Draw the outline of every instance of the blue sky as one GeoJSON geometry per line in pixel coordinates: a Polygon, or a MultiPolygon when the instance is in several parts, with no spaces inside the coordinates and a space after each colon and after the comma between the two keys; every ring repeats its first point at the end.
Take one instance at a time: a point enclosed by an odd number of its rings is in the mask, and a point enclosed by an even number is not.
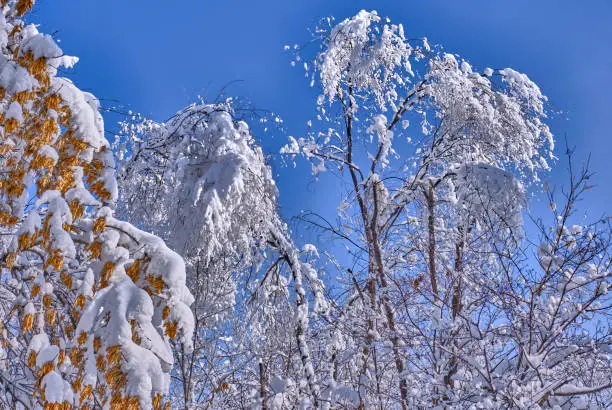
{"type": "MultiPolygon", "coordinates": [[[[71,77],[81,87],[104,99],[114,100],[158,120],[165,120],[200,94],[215,97],[220,87],[239,79],[227,92],[248,98],[258,107],[274,111],[284,119],[286,133],[273,132],[260,136],[265,151],[276,152],[289,135],[299,136],[314,111],[315,92],[309,88],[301,70],[289,67],[290,57],[282,51],[285,44],[304,43],[310,39],[307,29],[329,14],[341,20],[363,8],[376,10],[396,23],[403,23],[408,37],[428,37],[431,43],[442,44],[447,51],[460,54],[477,67],[511,67],[529,74],[550,98],[551,108],[565,112],[550,123],[561,149],[566,134],[570,144],[577,146],[577,159],[585,159],[590,153],[592,169],[598,173],[595,182],[598,186],[582,206],[595,216],[611,210],[612,196],[612,2],[604,0],[575,1],[533,0],[494,1],[488,0],[371,1],[185,0],[174,2],[152,0],[39,0],[31,19],[61,40],[64,51],[81,59],[71,77]]],[[[302,209],[319,210],[331,206],[328,194],[335,189],[326,179],[315,185],[308,175],[306,163],[294,168],[281,168],[279,161],[274,161],[284,214],[290,218],[302,209]]],[[[561,160],[549,177],[554,182],[562,182],[564,164],[561,160]]],[[[114,127],[109,116],[106,128],[114,127]]]]}

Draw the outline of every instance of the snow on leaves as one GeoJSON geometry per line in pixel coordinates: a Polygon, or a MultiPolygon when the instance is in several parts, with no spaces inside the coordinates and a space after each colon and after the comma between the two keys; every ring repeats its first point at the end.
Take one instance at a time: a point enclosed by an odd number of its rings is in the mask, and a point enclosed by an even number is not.
{"type": "Polygon", "coordinates": [[[14,367],[24,375],[23,387],[34,394],[25,397],[13,389],[11,396],[25,407],[64,408],[72,406],[86,408],[98,403],[111,408],[161,408],[163,395],[168,389],[170,368],[173,360],[170,348],[171,340],[190,346],[193,323],[189,306],[193,299],[185,285],[185,268],[181,258],[167,248],[161,240],[113,217],[112,208],[118,196],[113,154],[104,136],[104,127],[96,97],[80,90],[70,80],[56,76],[60,66],[71,68],[77,59],[65,56],[51,36],[39,33],[36,27],[19,19],[32,5],[32,1],[4,1],[0,22],[0,105],[2,132],[0,143],[2,177],[0,181],[0,225],[12,232],[12,240],[3,258],[3,269],[15,282],[14,321],[20,324],[20,333],[3,335],[3,345],[11,340],[10,358],[14,367]]]}

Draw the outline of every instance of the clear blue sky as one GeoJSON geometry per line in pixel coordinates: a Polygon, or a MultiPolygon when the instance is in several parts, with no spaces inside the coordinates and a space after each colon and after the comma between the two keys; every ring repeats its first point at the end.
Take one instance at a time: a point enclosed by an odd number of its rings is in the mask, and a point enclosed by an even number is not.
{"type": "MultiPolygon", "coordinates": [[[[584,159],[590,153],[598,187],[583,205],[595,214],[612,211],[612,42],[612,2],[605,0],[571,1],[567,0],[445,1],[372,0],[368,1],[344,0],[287,1],[185,0],[175,2],[152,0],[38,0],[32,20],[40,24],[45,33],[56,33],[66,53],[82,58],[71,76],[76,83],[101,98],[112,99],[161,121],[202,94],[215,95],[222,86],[235,80],[243,81],[229,89],[229,93],[248,97],[256,106],[277,112],[285,121],[286,134],[278,132],[262,136],[264,149],[276,152],[288,135],[299,136],[313,112],[315,95],[303,77],[303,70],[290,68],[290,58],[282,50],[284,44],[303,43],[310,39],[307,30],[320,18],[330,14],[341,20],[363,8],[376,10],[396,23],[402,23],[409,37],[427,36],[431,43],[441,43],[447,51],[461,54],[477,67],[511,67],[529,74],[550,98],[551,107],[567,112],[550,124],[562,149],[565,133],[571,145],[578,146],[577,158],[584,159]]],[[[324,181],[318,185],[312,184],[305,164],[296,168],[280,168],[275,160],[282,205],[286,217],[296,215],[300,209],[320,210],[331,205],[326,194],[335,188],[324,181]]],[[[563,161],[549,177],[554,182],[562,182],[563,161]]],[[[107,121],[107,129],[115,126],[107,121]]]]}

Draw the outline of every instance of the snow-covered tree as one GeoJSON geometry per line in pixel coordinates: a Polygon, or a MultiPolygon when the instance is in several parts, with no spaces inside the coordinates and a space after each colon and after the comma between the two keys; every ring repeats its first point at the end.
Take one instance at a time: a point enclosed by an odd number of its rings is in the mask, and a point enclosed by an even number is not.
{"type": "MultiPolygon", "coordinates": [[[[287,338],[292,341],[293,351],[282,360],[286,365],[294,354],[301,360],[297,371],[306,382],[305,392],[300,398],[316,403],[317,394],[309,349],[309,302],[305,291],[307,284],[314,291],[315,310],[324,309],[323,286],[314,269],[301,259],[277,210],[277,189],[260,147],[256,144],[246,123],[235,119],[230,101],[216,104],[199,103],[188,106],[166,123],[157,123],[136,116],[123,124],[117,143],[120,153],[129,153],[121,160],[120,181],[122,195],[121,208],[129,220],[162,236],[169,245],[185,256],[188,268],[188,282],[196,300],[193,306],[196,325],[194,336],[195,352],[188,356],[179,350],[177,377],[185,406],[214,402],[243,381],[229,379],[228,374],[236,371],[235,367],[255,364],[266,380],[261,388],[267,391],[271,378],[280,377],[265,351],[276,352],[287,347],[287,338]],[[248,353],[230,339],[241,338],[253,345],[246,362],[238,357],[248,353]],[[284,308],[268,305],[275,298],[278,304],[284,297],[284,308]],[[236,333],[236,326],[246,327],[244,332],[236,333]],[[228,365],[228,356],[232,356],[235,364],[228,365]],[[280,329],[283,336],[272,335],[280,329]]],[[[268,399],[268,392],[256,395],[263,405],[268,399]]]]}
{"type": "MultiPolygon", "coordinates": [[[[524,347],[525,329],[505,338],[499,336],[515,325],[516,316],[509,316],[506,308],[534,311],[534,303],[516,299],[508,302],[506,293],[518,292],[525,280],[520,269],[509,268],[508,259],[528,250],[523,245],[523,218],[526,188],[548,170],[555,142],[546,124],[545,97],[528,76],[511,69],[485,69],[479,72],[461,57],[430,47],[426,39],[408,40],[402,27],[380,17],[376,12],[363,11],[336,24],[329,18],[314,32],[321,49],[309,59],[309,49],[294,48],[296,60],[303,61],[312,86],[318,86],[317,114],[304,137],[290,139],[280,152],[293,158],[300,155],[311,161],[313,173],[333,171],[349,188],[339,208],[338,225],[314,215],[310,221],[345,242],[353,261],[341,257],[348,296],[341,300],[327,334],[330,375],[321,387],[332,406],[400,408],[443,406],[522,407],[531,402],[517,398],[528,389],[509,374],[499,361],[493,370],[490,364],[524,347]],[[507,385],[492,379],[499,372],[507,385]],[[503,308],[498,300],[507,300],[503,308]]],[[[553,405],[551,385],[542,376],[538,381],[542,393],[535,401],[536,405],[553,405]]],[[[609,382],[592,380],[574,391],[576,396],[607,388],[609,382]]],[[[601,354],[590,351],[585,363],[609,364],[601,354]]],[[[606,261],[608,248],[605,240],[591,256],[606,261]]],[[[602,266],[595,276],[609,287],[609,266],[602,266]]],[[[559,338],[571,337],[564,327],[558,331],[559,338]]],[[[572,321],[591,316],[579,314],[572,321]]]]}
{"type": "Polygon", "coordinates": [[[0,223],[11,239],[2,254],[3,292],[11,294],[12,308],[3,316],[2,345],[4,399],[6,406],[32,408],[161,408],[169,386],[169,373],[173,363],[171,340],[191,347],[193,321],[189,306],[193,299],[185,285],[185,268],[181,258],[167,248],[161,239],[114,218],[112,210],[118,194],[113,154],[104,136],[104,127],[96,97],[79,89],[69,79],[57,75],[60,67],[72,67],[78,59],[66,56],[51,36],[40,33],[34,25],[25,23],[21,18],[33,5],[33,0],[2,1],[0,20],[0,88],[1,136],[0,223]]]}

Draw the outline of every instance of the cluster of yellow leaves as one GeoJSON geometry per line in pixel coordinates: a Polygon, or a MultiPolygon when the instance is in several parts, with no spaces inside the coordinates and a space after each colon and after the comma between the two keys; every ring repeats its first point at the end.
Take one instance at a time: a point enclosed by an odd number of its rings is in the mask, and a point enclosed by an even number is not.
{"type": "MultiPolygon", "coordinates": [[[[162,294],[165,284],[162,277],[154,274],[148,274],[145,279],[149,286],[145,286],[144,289],[153,297],[162,294]]],[[[171,339],[175,339],[177,334],[178,329],[178,325],[176,321],[169,319],[170,307],[166,305],[162,310],[162,315],[164,331],[165,335],[171,339]]]]}
{"type": "Polygon", "coordinates": [[[29,313],[24,316],[24,317],[22,321],[22,331],[25,333],[32,330],[34,322],[34,315],[30,313],[29,313]]]}
{"type": "Polygon", "coordinates": [[[43,403],[43,409],[48,410],[67,410],[72,409],[71,403],[65,402],[60,403],[52,402],[54,403],[47,402],[45,395],[45,390],[42,385],[42,381],[43,377],[52,371],[56,370],[55,360],[57,359],[57,363],[62,363],[65,359],[65,350],[60,349],[57,357],[44,363],[40,367],[36,365],[37,353],[33,351],[30,354],[28,358],[28,364],[37,376],[37,381],[35,385],[36,390],[40,396],[43,403]]]}
{"type": "Polygon", "coordinates": [[[44,410],[69,410],[73,408],[68,402],[58,403],[52,403],[46,402],[43,407],[44,410]]]}

